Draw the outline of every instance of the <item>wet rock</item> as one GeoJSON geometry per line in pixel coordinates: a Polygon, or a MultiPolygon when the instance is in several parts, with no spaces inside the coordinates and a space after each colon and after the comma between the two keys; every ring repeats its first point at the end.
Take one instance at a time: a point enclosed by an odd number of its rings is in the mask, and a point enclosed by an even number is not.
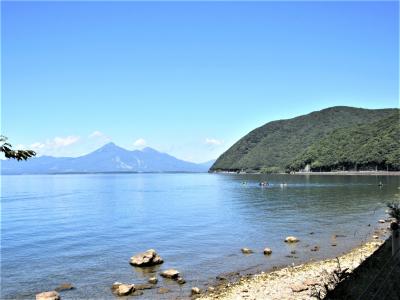
{"type": "Polygon", "coordinates": [[[184,278],[179,276],[178,276],[176,280],[178,284],[185,284],[186,282],[184,278]]]}
{"type": "Polygon", "coordinates": [[[311,235],[312,235],[315,233],[313,232],[308,233],[311,235]]]}
{"type": "Polygon", "coordinates": [[[272,254],[272,250],[269,248],[265,248],[263,251],[264,255],[271,255],[272,254]]]}
{"type": "Polygon", "coordinates": [[[177,279],[179,277],[180,273],[178,270],[172,269],[168,269],[160,273],[161,276],[167,278],[173,279],[177,279]]]}
{"type": "Polygon", "coordinates": [[[158,283],[158,279],[156,277],[152,277],[148,279],[148,282],[151,284],[157,284],[158,283]]]}
{"type": "Polygon", "coordinates": [[[289,253],[294,254],[296,254],[296,252],[297,251],[293,250],[289,253]]]}
{"type": "Polygon", "coordinates": [[[59,293],[55,291],[46,291],[48,292],[43,292],[36,295],[36,300],[59,300],[61,299],[59,293]]]}
{"type": "Polygon", "coordinates": [[[125,296],[130,294],[135,291],[135,286],[132,284],[121,284],[115,289],[115,293],[119,296],[125,296]]]}
{"type": "Polygon", "coordinates": [[[292,236],[288,236],[287,238],[286,236],[285,242],[288,243],[295,243],[299,242],[299,239],[296,237],[292,236]]]}
{"type": "Polygon", "coordinates": [[[293,284],[291,287],[292,291],[296,293],[299,292],[301,292],[309,289],[308,288],[306,285],[300,284],[293,284]]]}
{"type": "Polygon", "coordinates": [[[320,247],[318,246],[313,246],[315,247],[311,248],[311,251],[315,251],[313,252],[318,251],[319,251],[320,247]]]}
{"type": "Polygon", "coordinates": [[[191,291],[191,295],[197,295],[201,293],[201,290],[197,287],[192,287],[191,291]]]}
{"type": "Polygon", "coordinates": [[[373,235],[373,239],[379,239],[379,236],[377,235],[373,235]]]}
{"type": "Polygon", "coordinates": [[[75,289],[75,288],[72,284],[68,283],[64,283],[62,284],[55,289],[55,291],[60,292],[62,291],[75,289]]]}
{"type": "Polygon", "coordinates": [[[157,292],[159,294],[164,294],[170,292],[170,290],[168,288],[160,287],[157,292]]]}
{"type": "Polygon", "coordinates": [[[163,263],[163,259],[158,255],[154,249],[150,249],[144,252],[140,253],[139,253],[131,257],[130,262],[130,264],[137,267],[141,267],[152,266],[163,263]]]}
{"type": "Polygon", "coordinates": [[[144,283],[146,284],[135,284],[135,290],[140,290],[151,289],[155,287],[154,284],[148,284],[144,283]]]}
{"type": "Polygon", "coordinates": [[[334,247],[338,245],[336,243],[332,243],[332,244],[330,245],[334,247]]]}
{"type": "Polygon", "coordinates": [[[382,219],[378,220],[379,223],[385,223],[386,221],[382,219]]]}
{"type": "Polygon", "coordinates": [[[111,288],[112,292],[118,295],[119,296],[125,296],[130,294],[135,291],[135,285],[131,284],[126,284],[119,282],[114,282],[111,288]]]}
{"type": "Polygon", "coordinates": [[[243,254],[249,254],[253,253],[253,250],[250,249],[245,247],[246,248],[242,248],[241,251],[243,254]]]}

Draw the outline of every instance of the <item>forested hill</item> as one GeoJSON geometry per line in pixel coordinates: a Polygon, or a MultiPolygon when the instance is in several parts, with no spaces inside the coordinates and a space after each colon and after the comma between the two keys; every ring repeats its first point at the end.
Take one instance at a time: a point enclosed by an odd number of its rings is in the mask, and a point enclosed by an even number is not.
{"type": "Polygon", "coordinates": [[[398,109],[378,109],[374,110],[341,106],[326,109],[290,119],[274,121],[268,123],[252,131],[242,138],[224,153],[220,156],[209,171],[237,171],[241,170],[250,171],[285,171],[294,161],[294,159],[304,152],[309,147],[326,137],[335,130],[341,128],[345,128],[357,125],[372,123],[388,117],[399,111],[398,109]]]}
{"type": "Polygon", "coordinates": [[[381,169],[400,170],[400,132],[399,113],[397,112],[391,116],[372,123],[354,126],[347,128],[337,129],[321,140],[315,143],[298,156],[288,167],[294,170],[303,169],[308,163],[312,170],[317,170],[326,171],[342,169],[381,169]]]}

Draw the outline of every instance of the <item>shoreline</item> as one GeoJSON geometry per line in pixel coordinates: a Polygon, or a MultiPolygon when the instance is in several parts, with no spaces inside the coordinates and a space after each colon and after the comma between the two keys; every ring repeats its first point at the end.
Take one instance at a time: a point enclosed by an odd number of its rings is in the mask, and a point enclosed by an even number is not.
{"type": "Polygon", "coordinates": [[[348,268],[351,273],[355,269],[385,243],[385,239],[376,240],[370,239],[369,241],[337,257],[308,262],[294,266],[288,266],[275,270],[260,273],[253,275],[241,276],[239,280],[234,282],[224,282],[219,284],[198,297],[196,299],[208,300],[217,299],[233,300],[246,299],[266,299],[273,300],[296,299],[310,299],[312,294],[320,290],[322,285],[328,281],[331,273],[338,267],[338,260],[342,270],[348,268]]]}

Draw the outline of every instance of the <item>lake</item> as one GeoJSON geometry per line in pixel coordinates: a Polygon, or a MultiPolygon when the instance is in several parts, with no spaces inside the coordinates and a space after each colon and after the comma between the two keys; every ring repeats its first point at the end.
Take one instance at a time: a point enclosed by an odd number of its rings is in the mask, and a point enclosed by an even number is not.
{"type": "Polygon", "coordinates": [[[32,299],[36,293],[53,289],[64,282],[71,282],[77,289],[60,293],[63,299],[114,299],[110,289],[113,282],[144,283],[156,271],[176,267],[187,281],[183,287],[172,281],[159,278],[158,286],[171,289],[170,293],[162,295],[156,293],[157,289],[145,291],[138,299],[169,299],[188,295],[192,286],[204,287],[214,282],[216,275],[239,270],[243,274],[270,269],[275,266],[298,264],[309,260],[336,256],[357,246],[369,239],[375,228],[385,226],[377,224],[377,220],[384,217],[385,204],[399,197],[399,176],[340,176],[200,174],[79,174],[75,175],[58,175],[2,176],[1,207],[1,299],[32,299]],[[153,248],[164,258],[164,264],[152,269],[135,268],[129,265],[131,255],[153,248]],[[283,242],[287,235],[293,235],[301,239],[297,245],[289,245],[283,242]],[[243,255],[240,250],[245,246],[256,251],[251,255],[243,255]],[[266,246],[273,250],[272,256],[264,256],[262,252],[266,246]],[[257,184],[264,179],[271,184],[263,189],[257,184]],[[321,247],[318,252],[309,251],[315,245],[321,247]],[[336,247],[331,246],[335,234],[340,236],[335,239],[336,247]],[[295,257],[287,257],[292,250],[296,251],[295,257]]]}

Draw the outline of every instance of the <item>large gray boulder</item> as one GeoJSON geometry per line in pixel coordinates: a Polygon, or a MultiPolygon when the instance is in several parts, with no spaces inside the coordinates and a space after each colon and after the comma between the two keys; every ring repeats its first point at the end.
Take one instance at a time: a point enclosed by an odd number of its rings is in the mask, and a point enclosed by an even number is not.
{"type": "Polygon", "coordinates": [[[139,253],[131,257],[130,262],[130,264],[137,267],[141,267],[152,266],[163,263],[163,259],[158,255],[154,249],[150,249],[146,251],[145,252],[139,253]]]}

